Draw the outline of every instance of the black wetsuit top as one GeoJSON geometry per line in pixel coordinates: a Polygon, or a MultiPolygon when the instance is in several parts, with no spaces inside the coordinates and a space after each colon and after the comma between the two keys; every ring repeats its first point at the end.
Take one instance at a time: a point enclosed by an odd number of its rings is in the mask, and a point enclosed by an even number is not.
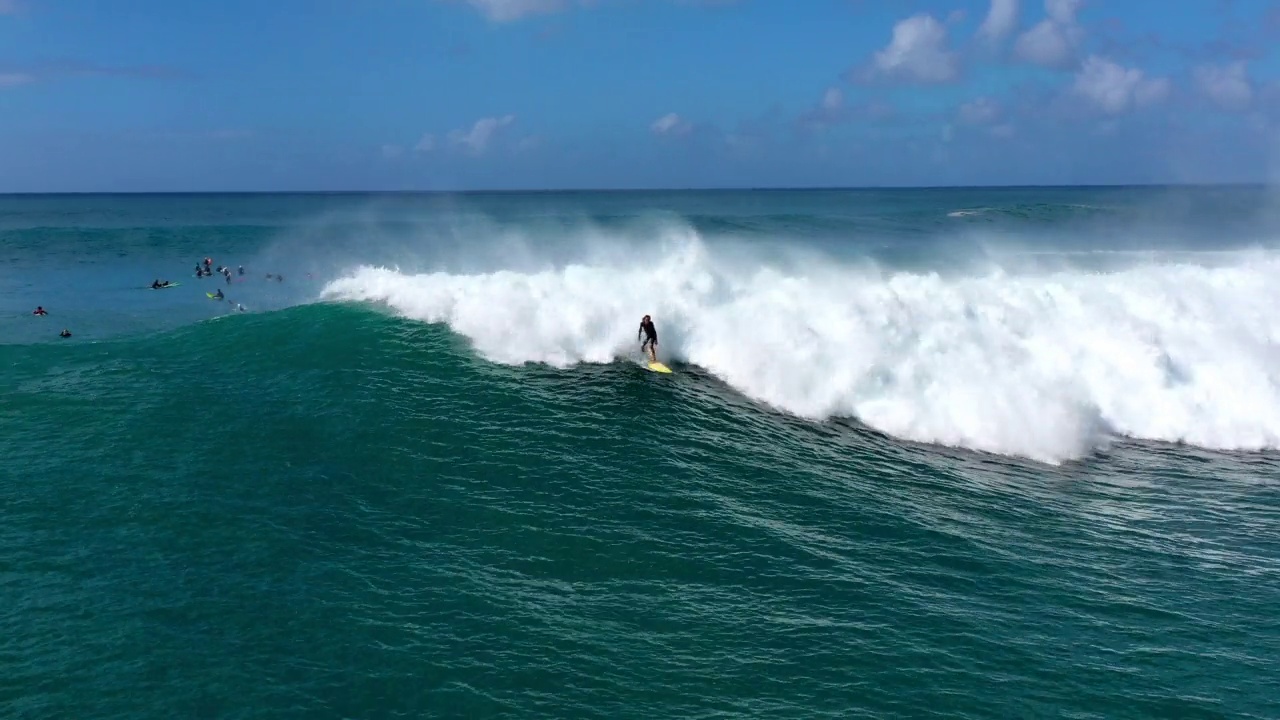
{"type": "Polygon", "coordinates": [[[657,339],[657,334],[656,329],[652,321],[645,322],[643,320],[639,328],[646,336],[646,342],[651,342],[656,343],[657,339]]]}

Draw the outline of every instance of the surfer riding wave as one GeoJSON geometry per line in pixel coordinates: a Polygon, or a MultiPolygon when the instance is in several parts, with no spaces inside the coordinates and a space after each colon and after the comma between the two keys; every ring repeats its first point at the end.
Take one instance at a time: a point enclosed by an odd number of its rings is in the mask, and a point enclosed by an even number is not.
{"type": "Polygon", "coordinates": [[[649,315],[645,315],[642,319],[639,328],[637,339],[639,339],[642,334],[646,336],[644,341],[641,346],[642,353],[647,349],[649,356],[651,362],[657,363],[656,352],[656,346],[658,342],[656,329],[649,315]]]}

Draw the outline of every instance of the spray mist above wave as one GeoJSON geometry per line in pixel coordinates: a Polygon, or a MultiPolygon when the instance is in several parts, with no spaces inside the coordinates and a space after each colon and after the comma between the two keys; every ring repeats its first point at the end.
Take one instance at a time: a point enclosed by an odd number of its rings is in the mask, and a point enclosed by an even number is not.
{"type": "Polygon", "coordinates": [[[1280,287],[1271,281],[1280,271],[1280,254],[1251,252],[1234,265],[1146,264],[1107,274],[1076,271],[1013,275],[996,269],[977,276],[944,278],[935,274],[889,273],[800,255],[787,262],[753,262],[742,248],[720,253],[687,230],[666,238],[664,252],[597,253],[587,261],[534,272],[404,274],[388,268],[363,266],[324,288],[326,299],[380,302],[408,318],[446,324],[469,339],[482,357],[502,363],[540,362],[560,366],[638,356],[636,329],[640,316],[651,313],[658,325],[662,356],[699,365],[750,397],[805,418],[851,417],[897,437],[1055,462],[1084,455],[1114,434],[1225,449],[1280,447],[1280,383],[1277,379],[1280,287]]]}

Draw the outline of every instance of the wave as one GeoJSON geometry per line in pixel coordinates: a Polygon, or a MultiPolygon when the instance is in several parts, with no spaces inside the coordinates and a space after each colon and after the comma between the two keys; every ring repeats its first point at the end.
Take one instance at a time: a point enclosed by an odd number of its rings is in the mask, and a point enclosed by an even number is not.
{"type": "Polygon", "coordinates": [[[813,255],[761,261],[740,247],[727,251],[704,242],[692,230],[682,230],[628,253],[595,253],[582,262],[529,271],[404,273],[390,267],[360,266],[326,285],[324,300],[381,302],[405,317],[448,326],[468,338],[480,355],[499,364],[544,363],[561,367],[639,357],[636,333],[640,316],[651,313],[658,325],[663,359],[702,367],[749,397],[806,419],[849,417],[898,438],[1054,462],[1084,457],[1118,436],[1236,450],[1280,447],[1280,384],[1272,370],[1280,359],[1280,287],[1270,280],[1280,273],[1280,254],[1267,251],[1240,252],[1232,263],[1149,262],[1102,274],[1075,269],[1011,273],[998,267],[966,276],[888,271],[813,255]]]}

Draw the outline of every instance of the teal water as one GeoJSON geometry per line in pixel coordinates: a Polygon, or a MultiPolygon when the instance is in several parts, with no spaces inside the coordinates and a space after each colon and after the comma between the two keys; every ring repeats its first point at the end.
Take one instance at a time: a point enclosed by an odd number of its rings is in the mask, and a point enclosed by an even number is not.
{"type": "Polygon", "coordinates": [[[1280,662],[1280,409],[1277,220],[1265,189],[1123,189],[393,196],[89,196],[0,198],[0,707],[0,716],[20,718],[743,717],[1179,718],[1278,717],[1280,662]],[[672,376],[640,369],[635,323],[652,312],[672,376]],[[247,268],[244,283],[190,276],[202,257],[247,268]],[[165,292],[143,289],[156,277],[183,282],[165,292]],[[217,286],[245,312],[205,298],[217,286]]]}

